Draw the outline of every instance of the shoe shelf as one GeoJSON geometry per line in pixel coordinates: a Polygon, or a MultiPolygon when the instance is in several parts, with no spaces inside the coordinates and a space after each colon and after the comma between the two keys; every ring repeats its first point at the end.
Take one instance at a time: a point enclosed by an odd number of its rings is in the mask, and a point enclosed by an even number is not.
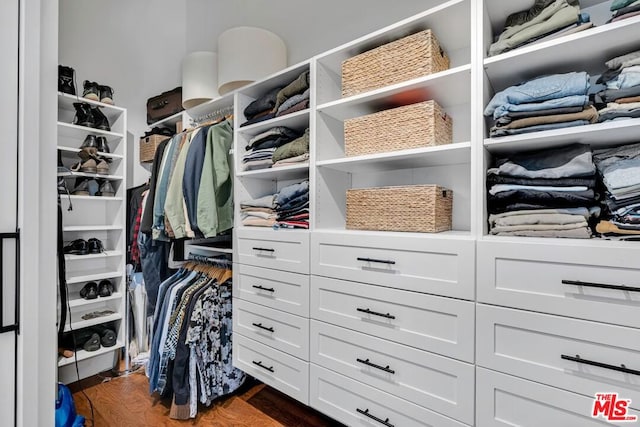
{"type": "Polygon", "coordinates": [[[75,355],[69,358],[59,357],[58,363],[58,367],[68,366],[74,364],[76,360],[80,361],[106,354],[115,350],[118,350],[124,347],[124,342],[120,340],[117,341],[115,346],[107,347],[102,346],[97,350],[93,352],[88,352],[82,349],[76,351],[75,355]]]}
{"type": "Polygon", "coordinates": [[[123,252],[119,250],[107,250],[103,252],[96,254],[79,255],[65,254],[65,261],[76,261],[81,260],[94,259],[114,257],[118,257],[123,255],[123,252]]]}
{"type": "MultiPolygon", "coordinates": [[[[122,319],[122,314],[117,312],[109,315],[97,317],[92,319],[85,320],[81,318],[83,314],[84,315],[100,309],[97,308],[87,310],[86,312],[78,312],[73,314],[72,319],[80,319],[78,320],[73,320],[70,324],[69,322],[65,325],[64,332],[69,332],[72,330],[77,330],[105,323],[122,319]]],[[[100,302],[98,298],[95,302],[100,302]]]]}
{"type": "Polygon", "coordinates": [[[92,106],[100,107],[102,112],[109,120],[111,122],[116,120],[126,112],[126,109],[117,106],[104,103],[83,98],[80,96],[76,96],[64,93],[58,92],[58,108],[61,110],[69,111],[73,112],[75,109],[73,105],[75,103],[81,102],[89,104],[92,106]]]}
{"type": "Polygon", "coordinates": [[[74,195],[70,195],[63,198],[69,198],[73,201],[123,201],[123,197],[118,197],[96,196],[92,196],[74,195]]]}
{"type": "Polygon", "coordinates": [[[119,175],[113,175],[96,173],[76,172],[70,171],[72,172],[59,172],[57,177],[83,177],[98,178],[112,180],[123,180],[124,178],[119,175]]]}
{"type": "Polygon", "coordinates": [[[75,284],[87,282],[92,281],[99,281],[105,279],[114,279],[122,276],[122,272],[118,271],[111,271],[113,272],[108,272],[92,274],[81,274],[73,276],[67,276],[67,284],[75,284]]]}
{"type": "Polygon", "coordinates": [[[87,127],[58,121],[57,123],[58,129],[58,136],[63,137],[77,139],[81,142],[87,134],[94,134],[98,136],[105,136],[110,143],[117,139],[124,138],[123,134],[110,131],[101,130],[101,129],[87,127]]]}
{"type": "MultiPolygon", "coordinates": [[[[81,151],[79,148],[60,146],[60,145],[56,148],[64,155],[66,154],[75,155],[81,151]]],[[[98,155],[102,157],[108,158],[117,159],[119,160],[124,158],[124,156],[119,154],[109,153],[98,152],[98,155]]]]}
{"type": "Polygon", "coordinates": [[[99,303],[110,301],[118,300],[118,299],[122,298],[122,294],[118,292],[114,292],[111,296],[105,297],[99,297],[95,299],[90,299],[78,298],[69,300],[69,308],[74,308],[95,305],[99,303]]]}
{"type": "Polygon", "coordinates": [[[87,232],[98,231],[103,231],[122,230],[124,227],[120,225],[84,225],[80,226],[64,226],[63,229],[64,232],[82,232],[89,231],[87,232]]]}

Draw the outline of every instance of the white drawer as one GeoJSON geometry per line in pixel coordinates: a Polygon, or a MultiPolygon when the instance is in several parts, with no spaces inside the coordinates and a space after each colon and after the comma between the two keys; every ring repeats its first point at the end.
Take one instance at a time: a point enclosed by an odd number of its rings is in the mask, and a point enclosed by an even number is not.
{"type": "Polygon", "coordinates": [[[234,295],[238,298],[304,317],[309,317],[309,276],[300,274],[237,264],[234,269],[234,295]]]}
{"type": "Polygon", "coordinates": [[[309,274],[309,231],[268,230],[254,229],[248,230],[240,228],[237,232],[237,261],[241,264],[251,265],[305,274],[309,274]]]}
{"type": "Polygon", "coordinates": [[[640,408],[640,330],[548,315],[479,304],[477,308],[477,364],[485,367],[590,396],[600,392],[615,391],[633,400],[634,408],[640,408]],[[636,370],[639,374],[624,373],[610,368],[590,365],[586,361],[602,363],[614,368],[624,364],[627,368],[636,370]],[[562,359],[562,355],[569,357],[580,356],[581,361],[562,359]]]}
{"type": "Polygon", "coordinates": [[[308,405],[309,375],[309,363],[242,336],[234,332],[233,337],[233,366],[258,379],[268,385],[282,392],[303,403],[308,405]]]}
{"type": "Polygon", "coordinates": [[[343,233],[313,232],[311,246],[312,274],[322,276],[375,284],[414,291],[474,300],[475,257],[475,241],[466,239],[406,236],[396,233],[389,235],[382,233],[343,233]]]}
{"type": "Polygon", "coordinates": [[[464,424],[376,389],[314,364],[310,364],[310,406],[349,426],[402,427],[424,426],[433,427],[463,427],[464,424]]]}
{"type": "Polygon", "coordinates": [[[235,332],[305,360],[308,360],[309,352],[309,320],[304,318],[238,299],[233,298],[233,327],[235,332]]]}
{"type": "Polygon", "coordinates": [[[423,351],[314,320],[311,321],[310,352],[310,361],[317,364],[414,403],[469,424],[474,423],[474,391],[475,371],[473,365],[423,351]]]}
{"type": "Polygon", "coordinates": [[[310,314],[312,318],[432,352],[473,363],[474,359],[474,325],[475,305],[471,302],[339,280],[313,276],[311,276],[311,301],[310,314]]]}
{"type": "MultiPolygon", "coordinates": [[[[580,395],[477,367],[476,373],[477,399],[477,427],[539,427],[543,426],[554,427],[576,427],[633,426],[637,424],[606,422],[602,416],[595,418],[591,416],[593,410],[594,398],[580,395]]],[[[628,415],[635,415],[640,419],[639,411],[629,410],[628,415]]]]}
{"type": "Polygon", "coordinates": [[[628,245],[622,247],[616,242],[597,242],[601,245],[584,247],[579,244],[560,243],[554,240],[553,244],[533,243],[478,242],[478,301],[579,318],[636,327],[640,326],[640,247],[633,248],[628,245]],[[632,290],[604,289],[596,286],[601,285],[622,285],[632,290]],[[578,285],[574,282],[587,282],[583,285],[578,285]]]}

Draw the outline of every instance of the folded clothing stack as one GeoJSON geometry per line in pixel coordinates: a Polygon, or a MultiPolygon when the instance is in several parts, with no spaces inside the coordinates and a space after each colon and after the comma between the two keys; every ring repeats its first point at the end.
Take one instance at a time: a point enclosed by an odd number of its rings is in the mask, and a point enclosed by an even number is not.
{"type": "Polygon", "coordinates": [[[307,128],[303,135],[277,148],[272,157],[274,167],[288,166],[308,162],[309,158],[309,128],[307,128]]]}
{"type": "Polygon", "coordinates": [[[275,195],[275,201],[277,217],[277,221],[274,228],[294,228],[309,229],[309,181],[306,180],[299,183],[293,184],[283,188],[275,195]]]}
{"type": "Polygon", "coordinates": [[[534,5],[529,9],[511,14],[507,17],[504,30],[496,39],[489,49],[488,56],[494,56],[534,42],[544,41],[554,38],[584,30],[592,26],[589,15],[580,12],[579,0],[536,0],[534,5]]]}
{"type": "Polygon", "coordinates": [[[244,112],[247,122],[243,123],[241,127],[267,120],[279,116],[288,114],[308,108],[310,95],[309,72],[308,70],[299,75],[297,78],[284,87],[277,87],[272,89],[259,98],[255,100],[246,107],[244,112]]]}
{"type": "Polygon", "coordinates": [[[261,198],[241,201],[240,206],[242,226],[249,226],[272,227],[276,224],[275,199],[275,195],[268,195],[261,198]]]}
{"type": "Polygon", "coordinates": [[[604,210],[606,214],[596,227],[596,231],[605,235],[640,235],[640,143],[608,149],[596,150],[594,154],[594,161],[605,188],[604,210]]]}
{"type": "Polygon", "coordinates": [[[300,136],[299,132],[284,126],[278,126],[270,129],[251,138],[249,142],[245,148],[246,152],[243,158],[244,170],[251,170],[269,168],[274,164],[273,156],[280,148],[296,140],[300,136]]]}
{"type": "Polygon", "coordinates": [[[495,94],[484,111],[485,116],[493,116],[495,124],[490,130],[490,136],[495,137],[512,135],[584,125],[597,122],[598,112],[589,102],[590,76],[585,72],[571,72],[563,74],[557,74],[540,77],[527,81],[519,85],[509,87],[495,94]]]}
{"type": "Polygon", "coordinates": [[[640,117],[640,50],[611,59],[606,62],[607,70],[598,78],[597,83],[605,84],[606,88],[597,93],[595,98],[600,107],[599,112],[599,122],[620,119],[636,118],[640,117]]]}
{"type": "Polygon", "coordinates": [[[640,0],[613,0],[610,9],[612,13],[612,18],[606,23],[612,22],[616,22],[625,19],[640,15],[640,0]]]}
{"type": "Polygon", "coordinates": [[[588,222],[591,217],[598,217],[601,209],[596,206],[596,197],[594,189],[596,184],[595,169],[590,146],[581,144],[574,144],[563,148],[524,153],[508,158],[497,159],[495,168],[490,168],[487,173],[489,222],[490,234],[504,236],[591,238],[591,233],[588,222]]]}

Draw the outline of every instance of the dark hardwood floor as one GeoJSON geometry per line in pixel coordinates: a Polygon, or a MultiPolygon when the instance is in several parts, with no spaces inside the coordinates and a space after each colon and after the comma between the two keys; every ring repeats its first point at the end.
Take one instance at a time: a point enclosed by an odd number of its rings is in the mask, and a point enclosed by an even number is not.
{"type": "Polygon", "coordinates": [[[70,385],[78,413],[88,418],[86,427],[136,427],[147,426],[152,427],[192,425],[222,427],[313,427],[340,426],[342,425],[279,392],[253,379],[248,379],[243,386],[232,395],[216,400],[211,407],[199,406],[198,415],[195,419],[183,421],[174,420],[169,418],[171,402],[149,395],[147,379],[142,370],[125,376],[107,377],[96,376],[70,385]],[[91,423],[91,413],[89,403],[82,391],[92,400],[94,412],[94,424],[91,423]]]}

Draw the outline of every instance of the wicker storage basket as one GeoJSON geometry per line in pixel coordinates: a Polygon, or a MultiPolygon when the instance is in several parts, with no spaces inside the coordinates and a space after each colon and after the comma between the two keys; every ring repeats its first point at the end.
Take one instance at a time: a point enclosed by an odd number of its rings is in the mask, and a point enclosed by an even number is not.
{"type": "Polygon", "coordinates": [[[437,185],[411,185],[347,190],[346,228],[357,230],[401,231],[410,232],[440,232],[450,230],[452,226],[452,206],[453,192],[437,185]]]}
{"type": "Polygon", "coordinates": [[[139,155],[139,162],[153,162],[155,152],[159,144],[170,137],[163,135],[154,134],[147,137],[140,138],[139,155]]]}
{"type": "Polygon", "coordinates": [[[449,69],[449,59],[442,49],[431,30],[425,30],[378,47],[343,61],[342,66],[342,97],[355,95],[367,91],[405,81],[449,69]]]}
{"type": "Polygon", "coordinates": [[[452,120],[435,101],[431,100],[396,108],[356,118],[345,120],[344,126],[345,156],[352,156],[448,144],[452,143],[452,120]]]}

